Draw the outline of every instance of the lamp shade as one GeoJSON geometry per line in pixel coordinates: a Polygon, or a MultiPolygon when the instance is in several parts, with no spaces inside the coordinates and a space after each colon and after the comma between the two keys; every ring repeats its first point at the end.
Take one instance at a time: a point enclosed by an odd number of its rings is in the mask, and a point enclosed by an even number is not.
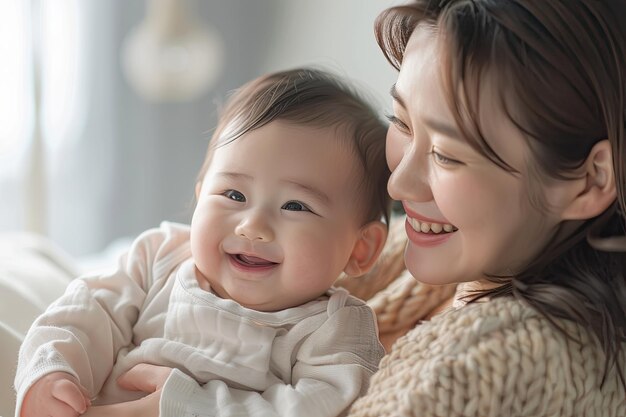
{"type": "Polygon", "coordinates": [[[223,49],[221,39],[216,30],[194,18],[187,12],[185,0],[149,0],[146,17],[135,29],[131,30],[123,43],[121,53],[122,67],[125,77],[134,90],[145,99],[151,101],[190,101],[201,95],[211,88],[217,80],[223,68],[223,49]]]}

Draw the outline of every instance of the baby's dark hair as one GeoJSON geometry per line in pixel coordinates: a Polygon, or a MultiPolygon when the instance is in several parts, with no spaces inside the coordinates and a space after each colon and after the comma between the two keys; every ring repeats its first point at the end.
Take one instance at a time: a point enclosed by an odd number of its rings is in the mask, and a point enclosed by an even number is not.
{"type": "Polygon", "coordinates": [[[374,108],[345,81],[324,70],[309,68],[299,68],[267,74],[245,84],[231,95],[221,112],[219,121],[208,148],[206,157],[197,180],[201,182],[210,164],[214,149],[234,141],[243,135],[274,120],[279,120],[306,126],[325,128],[329,127],[337,129],[337,137],[344,138],[359,160],[361,167],[359,174],[362,179],[358,187],[358,193],[362,196],[364,222],[384,219],[388,226],[391,200],[387,192],[386,185],[390,175],[385,156],[385,141],[387,125],[377,113],[374,108]]]}

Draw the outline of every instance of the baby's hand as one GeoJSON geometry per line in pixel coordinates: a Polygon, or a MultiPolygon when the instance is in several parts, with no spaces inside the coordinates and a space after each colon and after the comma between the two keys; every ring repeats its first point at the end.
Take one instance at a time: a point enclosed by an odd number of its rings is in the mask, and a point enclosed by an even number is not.
{"type": "Polygon", "coordinates": [[[21,409],[20,417],[39,417],[43,416],[58,417],[76,417],[85,412],[90,405],[89,394],[72,375],[64,372],[54,372],[44,376],[33,384],[27,392],[24,398],[21,409]]]}

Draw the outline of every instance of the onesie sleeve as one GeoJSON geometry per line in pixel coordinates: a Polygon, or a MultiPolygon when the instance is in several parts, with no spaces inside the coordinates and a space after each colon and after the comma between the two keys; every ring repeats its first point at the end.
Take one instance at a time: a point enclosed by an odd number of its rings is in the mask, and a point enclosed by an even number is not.
{"type": "Polygon", "coordinates": [[[158,229],[152,229],[142,234],[132,245],[127,253],[120,257],[117,266],[108,271],[82,276],[71,282],[64,294],[52,304],[31,326],[20,349],[15,384],[17,395],[16,415],[18,415],[24,395],[33,383],[46,374],[57,371],[62,371],[74,375],[92,396],[99,392],[111,370],[118,352],[132,344],[133,328],[149,289],[157,277],[153,273],[160,259],[180,245],[181,235],[165,223],[158,229]]]}
{"type": "Polygon", "coordinates": [[[291,381],[272,385],[263,392],[236,389],[219,380],[213,380],[201,386],[196,381],[179,370],[174,369],[163,387],[160,408],[160,417],[226,417],[241,416],[276,417],[280,416],[319,417],[334,417],[344,415],[353,401],[367,390],[369,379],[377,369],[378,363],[385,351],[378,340],[374,314],[366,305],[342,307],[335,311],[323,325],[303,340],[295,355],[291,381]]]}

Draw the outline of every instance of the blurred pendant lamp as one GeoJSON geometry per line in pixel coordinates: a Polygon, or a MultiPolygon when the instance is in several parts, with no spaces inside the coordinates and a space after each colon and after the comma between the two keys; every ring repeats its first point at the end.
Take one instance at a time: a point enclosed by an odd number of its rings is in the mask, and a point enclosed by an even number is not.
{"type": "Polygon", "coordinates": [[[209,26],[194,18],[185,5],[188,0],[147,0],[146,16],[142,22],[128,34],[122,46],[122,69],[129,83],[137,93],[147,100],[158,102],[174,102],[191,101],[204,93],[213,86],[222,70],[223,49],[219,34],[209,26]]]}

